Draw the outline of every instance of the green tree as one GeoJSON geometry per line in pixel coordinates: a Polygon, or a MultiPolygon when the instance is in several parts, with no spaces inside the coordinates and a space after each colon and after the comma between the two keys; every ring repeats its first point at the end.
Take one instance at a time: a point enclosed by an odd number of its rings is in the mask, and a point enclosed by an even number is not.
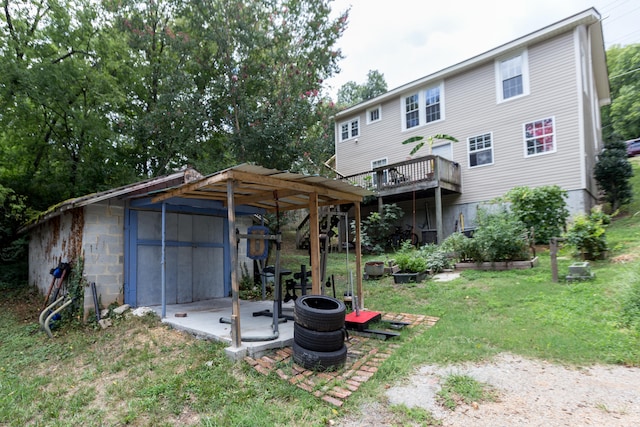
{"type": "Polygon", "coordinates": [[[510,203],[510,209],[523,224],[529,229],[533,228],[536,243],[548,243],[551,238],[561,236],[569,213],[566,205],[567,191],[555,185],[532,188],[525,186],[515,187],[510,190],[503,196],[502,200],[510,203]]]}
{"type": "MultiPolygon", "coordinates": [[[[341,56],[335,45],[345,27],[347,17],[345,13],[332,20],[330,16],[330,1],[295,0],[283,1],[243,1],[239,0],[190,2],[185,8],[192,34],[210,42],[210,57],[204,57],[203,68],[215,67],[219,74],[208,78],[205,85],[208,96],[207,108],[213,116],[220,119],[219,128],[228,131],[227,141],[234,158],[241,162],[255,162],[268,167],[288,169],[299,165],[305,154],[313,154],[317,140],[309,137],[309,131],[322,118],[320,102],[324,102],[321,93],[323,81],[337,71],[337,63],[341,56]]],[[[326,160],[318,158],[314,162],[326,160]]]]}
{"type": "Polygon", "coordinates": [[[2,181],[8,183],[19,193],[29,196],[30,203],[41,209],[62,199],[95,190],[103,179],[93,173],[107,163],[109,127],[106,117],[110,104],[114,104],[113,89],[114,80],[104,66],[97,11],[91,1],[80,0],[34,1],[4,2],[0,40],[0,51],[4,57],[0,64],[0,124],[3,130],[0,140],[2,181]]]}
{"type": "Polygon", "coordinates": [[[606,142],[611,142],[617,140],[628,140],[640,136],[640,43],[623,46],[615,45],[607,50],[607,62],[611,95],[611,105],[603,107],[602,111],[603,131],[603,136],[606,142]]]}
{"type": "Polygon", "coordinates": [[[630,202],[633,195],[630,179],[633,175],[633,170],[632,166],[628,160],[627,156],[625,143],[621,141],[613,141],[607,143],[604,150],[599,157],[595,166],[594,175],[600,187],[604,192],[606,201],[610,204],[613,211],[630,202]]]}
{"type": "Polygon", "coordinates": [[[206,128],[211,117],[207,113],[206,94],[194,64],[201,39],[198,34],[190,34],[191,28],[186,23],[178,7],[180,3],[169,0],[142,2],[138,0],[106,1],[107,9],[114,17],[108,32],[115,48],[111,54],[119,58],[119,67],[114,72],[118,79],[121,90],[127,95],[127,102],[112,114],[111,123],[116,134],[115,153],[120,163],[135,171],[138,176],[154,176],[163,174],[189,163],[200,167],[205,171],[217,166],[228,166],[219,159],[224,159],[222,142],[206,128]]]}
{"type": "Polygon", "coordinates": [[[27,256],[27,249],[28,247],[26,237],[18,237],[18,229],[28,218],[31,213],[29,208],[27,207],[25,198],[19,195],[12,189],[0,185],[0,264],[2,267],[3,274],[0,281],[18,284],[23,283],[26,278],[27,256]]]}
{"type": "Polygon", "coordinates": [[[348,107],[370,99],[374,98],[387,92],[387,84],[385,80],[384,75],[377,70],[370,70],[367,74],[367,81],[363,84],[359,84],[353,81],[349,81],[342,86],[338,91],[337,96],[337,103],[342,107],[348,107]]]}

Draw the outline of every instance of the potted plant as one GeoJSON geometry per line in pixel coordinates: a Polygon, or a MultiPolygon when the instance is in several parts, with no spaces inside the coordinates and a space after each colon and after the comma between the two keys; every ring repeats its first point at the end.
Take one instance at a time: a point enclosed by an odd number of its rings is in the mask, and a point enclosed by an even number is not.
{"type": "Polygon", "coordinates": [[[405,241],[395,255],[395,262],[401,271],[393,274],[395,284],[402,283],[406,283],[414,281],[418,283],[425,279],[427,272],[427,262],[422,253],[414,248],[410,241],[405,241]]]}
{"type": "Polygon", "coordinates": [[[384,275],[385,265],[384,261],[369,261],[365,263],[364,270],[365,274],[367,278],[374,277],[378,277],[384,275]]]}

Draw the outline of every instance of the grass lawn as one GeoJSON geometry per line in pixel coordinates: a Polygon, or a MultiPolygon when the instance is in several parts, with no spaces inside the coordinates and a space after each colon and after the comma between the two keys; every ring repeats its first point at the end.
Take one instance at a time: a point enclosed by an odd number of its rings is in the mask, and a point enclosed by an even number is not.
{"type": "MultiPolygon", "coordinates": [[[[243,362],[231,363],[226,357],[222,346],[169,329],[152,317],[117,319],[113,327],[102,331],[91,325],[80,327],[66,326],[51,340],[37,328],[37,314],[43,299],[29,289],[0,286],[0,426],[44,425],[50,426],[101,425],[159,426],[164,425],[239,426],[323,426],[357,409],[363,401],[379,401],[385,387],[404,378],[422,363],[446,363],[486,359],[502,351],[571,365],[614,364],[640,366],[640,329],[629,325],[623,311],[634,300],[640,313],[640,281],[640,157],[634,162],[636,200],[606,231],[611,250],[607,260],[590,263],[595,274],[593,281],[552,283],[548,250],[539,250],[540,265],[534,269],[499,272],[466,271],[455,281],[437,283],[430,280],[420,284],[394,285],[391,277],[364,282],[366,307],[378,311],[421,314],[441,317],[435,326],[398,340],[399,348],[381,366],[378,372],[338,409],[273,375],[263,376],[243,362]]],[[[328,273],[335,276],[338,296],[346,290],[351,271],[355,276],[353,254],[348,263],[344,254],[329,254],[328,273]]],[[[295,270],[309,259],[306,252],[286,248],[282,265],[295,270]]],[[[573,260],[567,249],[560,251],[559,272],[564,276],[573,260]]],[[[398,426],[413,416],[396,410],[398,426]]],[[[381,257],[366,256],[363,262],[381,257]]]]}

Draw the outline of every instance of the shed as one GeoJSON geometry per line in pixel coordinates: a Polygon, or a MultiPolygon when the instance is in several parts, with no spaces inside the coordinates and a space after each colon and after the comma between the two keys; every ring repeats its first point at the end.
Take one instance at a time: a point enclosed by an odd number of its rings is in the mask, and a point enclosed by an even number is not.
{"type": "MultiPolygon", "coordinates": [[[[231,295],[233,300],[233,338],[236,346],[240,345],[238,298],[239,282],[235,266],[246,257],[241,246],[237,244],[236,230],[244,231],[251,225],[256,214],[297,209],[309,209],[311,220],[311,249],[312,293],[320,293],[320,264],[318,210],[320,206],[349,204],[354,206],[356,222],[360,222],[360,203],[369,191],[344,182],[320,176],[291,173],[249,164],[243,164],[206,176],[188,168],[176,173],[122,187],[69,200],[51,208],[22,230],[30,232],[29,255],[29,282],[44,291],[50,281],[49,270],[61,261],[74,262],[81,258],[84,263],[84,276],[89,283],[95,282],[102,306],[115,302],[127,303],[133,306],[186,303],[231,295]]],[[[361,270],[360,260],[359,227],[356,227],[356,268],[361,270]]],[[[356,293],[362,306],[362,278],[357,274],[356,293]]],[[[85,312],[93,305],[88,291],[85,297],[85,312]]]]}

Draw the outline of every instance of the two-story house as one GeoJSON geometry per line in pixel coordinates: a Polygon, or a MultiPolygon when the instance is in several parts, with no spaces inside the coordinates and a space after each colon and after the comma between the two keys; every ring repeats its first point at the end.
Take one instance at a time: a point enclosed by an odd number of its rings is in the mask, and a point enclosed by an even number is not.
{"type": "Polygon", "coordinates": [[[458,229],[473,227],[477,205],[503,195],[514,186],[558,185],[568,192],[568,207],[572,214],[588,211],[596,202],[598,189],[593,176],[594,165],[602,148],[600,107],[609,103],[609,88],[600,13],[591,8],[472,58],[392,90],[384,94],[346,109],[336,115],[336,168],[347,180],[375,190],[379,204],[396,202],[405,211],[404,223],[413,225],[423,241],[440,240],[458,229]],[[401,143],[413,136],[429,136],[444,134],[455,137],[459,142],[435,141],[430,151],[428,143],[413,156],[408,155],[414,146],[401,143]]]}

